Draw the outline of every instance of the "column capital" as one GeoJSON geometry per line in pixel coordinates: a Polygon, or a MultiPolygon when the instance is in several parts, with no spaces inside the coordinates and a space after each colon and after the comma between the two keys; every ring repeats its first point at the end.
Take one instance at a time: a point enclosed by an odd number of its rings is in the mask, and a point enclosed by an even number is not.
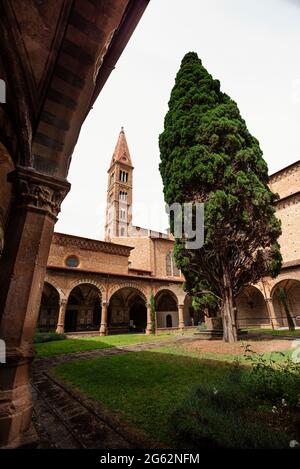
{"type": "Polygon", "coordinates": [[[17,207],[25,208],[30,210],[39,211],[55,219],[59,213],[61,204],[70,189],[70,185],[66,180],[40,173],[34,170],[34,169],[17,166],[16,170],[8,174],[8,180],[14,184],[15,200],[17,207]]]}

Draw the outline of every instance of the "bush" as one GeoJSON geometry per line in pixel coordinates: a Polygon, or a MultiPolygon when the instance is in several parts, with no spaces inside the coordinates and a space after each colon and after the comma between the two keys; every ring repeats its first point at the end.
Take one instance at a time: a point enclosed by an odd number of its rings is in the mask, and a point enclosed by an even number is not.
{"type": "MultiPolygon", "coordinates": [[[[284,400],[288,406],[293,407],[297,406],[300,401],[300,364],[294,363],[290,358],[280,363],[272,358],[266,359],[259,355],[254,354],[248,358],[251,364],[251,372],[243,377],[243,386],[248,389],[250,394],[258,401],[262,401],[273,406],[280,405],[284,400]]],[[[283,355],[279,351],[278,354],[283,355]]]]}
{"type": "Polygon", "coordinates": [[[184,442],[185,447],[249,448],[289,448],[289,442],[295,438],[294,432],[286,429],[282,421],[289,421],[289,414],[299,403],[300,371],[298,366],[288,361],[279,365],[271,360],[253,357],[250,369],[244,369],[237,360],[230,368],[226,380],[215,386],[202,384],[193,389],[175,411],[170,422],[171,429],[180,440],[184,442]]]}
{"type": "Polygon", "coordinates": [[[53,332],[48,332],[44,333],[40,332],[37,332],[35,335],[34,339],[34,343],[38,343],[49,342],[53,341],[62,340],[66,339],[66,338],[65,334],[60,334],[53,332]]]}

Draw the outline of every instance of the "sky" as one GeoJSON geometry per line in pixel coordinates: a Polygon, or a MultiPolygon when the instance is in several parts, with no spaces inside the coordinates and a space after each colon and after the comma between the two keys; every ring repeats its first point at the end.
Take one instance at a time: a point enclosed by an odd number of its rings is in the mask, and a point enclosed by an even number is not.
{"type": "Polygon", "coordinates": [[[221,82],[221,89],[236,101],[250,132],[259,140],[270,174],[300,159],[300,63],[299,59],[300,29],[300,0],[184,0],[150,0],[149,5],[82,127],[81,133],[73,154],[68,179],[73,187],[63,203],[55,231],[102,240],[106,201],[107,171],[121,126],[124,126],[134,168],[133,224],[156,230],[165,230],[168,224],[159,169],[159,156],[158,137],[162,130],[171,90],[183,56],[190,51],[197,52],[207,70],[221,82]]]}

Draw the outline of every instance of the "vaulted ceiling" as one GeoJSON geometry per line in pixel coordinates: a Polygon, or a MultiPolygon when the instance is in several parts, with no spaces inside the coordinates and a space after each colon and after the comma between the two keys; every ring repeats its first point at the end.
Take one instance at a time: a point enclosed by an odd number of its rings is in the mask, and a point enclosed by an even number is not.
{"type": "Polygon", "coordinates": [[[1,0],[0,5],[0,78],[5,79],[7,90],[6,104],[0,104],[0,140],[7,148],[16,164],[32,167],[42,173],[64,178],[67,174],[71,156],[83,122],[128,41],[147,5],[150,0],[25,0],[1,0]]]}

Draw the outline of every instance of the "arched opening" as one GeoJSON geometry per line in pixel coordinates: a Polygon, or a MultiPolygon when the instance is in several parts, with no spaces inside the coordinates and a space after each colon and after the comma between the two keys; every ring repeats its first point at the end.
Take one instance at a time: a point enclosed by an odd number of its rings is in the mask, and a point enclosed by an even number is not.
{"type": "Polygon", "coordinates": [[[144,333],[147,325],[147,310],[144,295],[137,289],[130,287],[124,287],[113,294],[109,302],[108,311],[108,333],[140,332],[144,333]]]}
{"type": "Polygon", "coordinates": [[[172,316],[171,314],[167,314],[166,319],[166,327],[168,328],[172,328],[172,316]]]}
{"type": "Polygon", "coordinates": [[[65,317],[65,332],[90,331],[99,330],[101,321],[101,294],[96,286],[89,284],[80,284],[73,289],[70,294],[68,300],[65,317]]]}
{"type": "Polygon", "coordinates": [[[237,319],[238,327],[243,328],[247,327],[251,327],[270,326],[270,318],[265,300],[262,292],[255,287],[251,286],[247,286],[238,296],[236,300],[237,314],[237,319]]]}
{"type": "Polygon", "coordinates": [[[58,319],[59,309],[59,294],[57,290],[49,283],[45,282],[43,288],[38,322],[37,325],[37,329],[42,332],[54,332],[56,329],[58,319]]]}
{"type": "Polygon", "coordinates": [[[188,326],[197,326],[205,321],[205,316],[204,311],[199,310],[195,310],[192,305],[192,298],[191,296],[187,294],[184,301],[184,313],[185,325],[188,326]]]}
{"type": "Polygon", "coordinates": [[[280,326],[284,327],[288,327],[292,324],[295,326],[300,326],[300,281],[293,279],[287,279],[283,280],[274,286],[271,297],[272,297],[273,304],[277,320],[280,326]]]}
{"type": "Polygon", "coordinates": [[[156,321],[156,325],[158,329],[170,327],[175,327],[175,328],[179,326],[179,321],[178,310],[177,299],[173,292],[169,290],[162,290],[156,295],[155,300],[156,321]],[[167,325],[171,323],[171,326],[167,325]]]}

